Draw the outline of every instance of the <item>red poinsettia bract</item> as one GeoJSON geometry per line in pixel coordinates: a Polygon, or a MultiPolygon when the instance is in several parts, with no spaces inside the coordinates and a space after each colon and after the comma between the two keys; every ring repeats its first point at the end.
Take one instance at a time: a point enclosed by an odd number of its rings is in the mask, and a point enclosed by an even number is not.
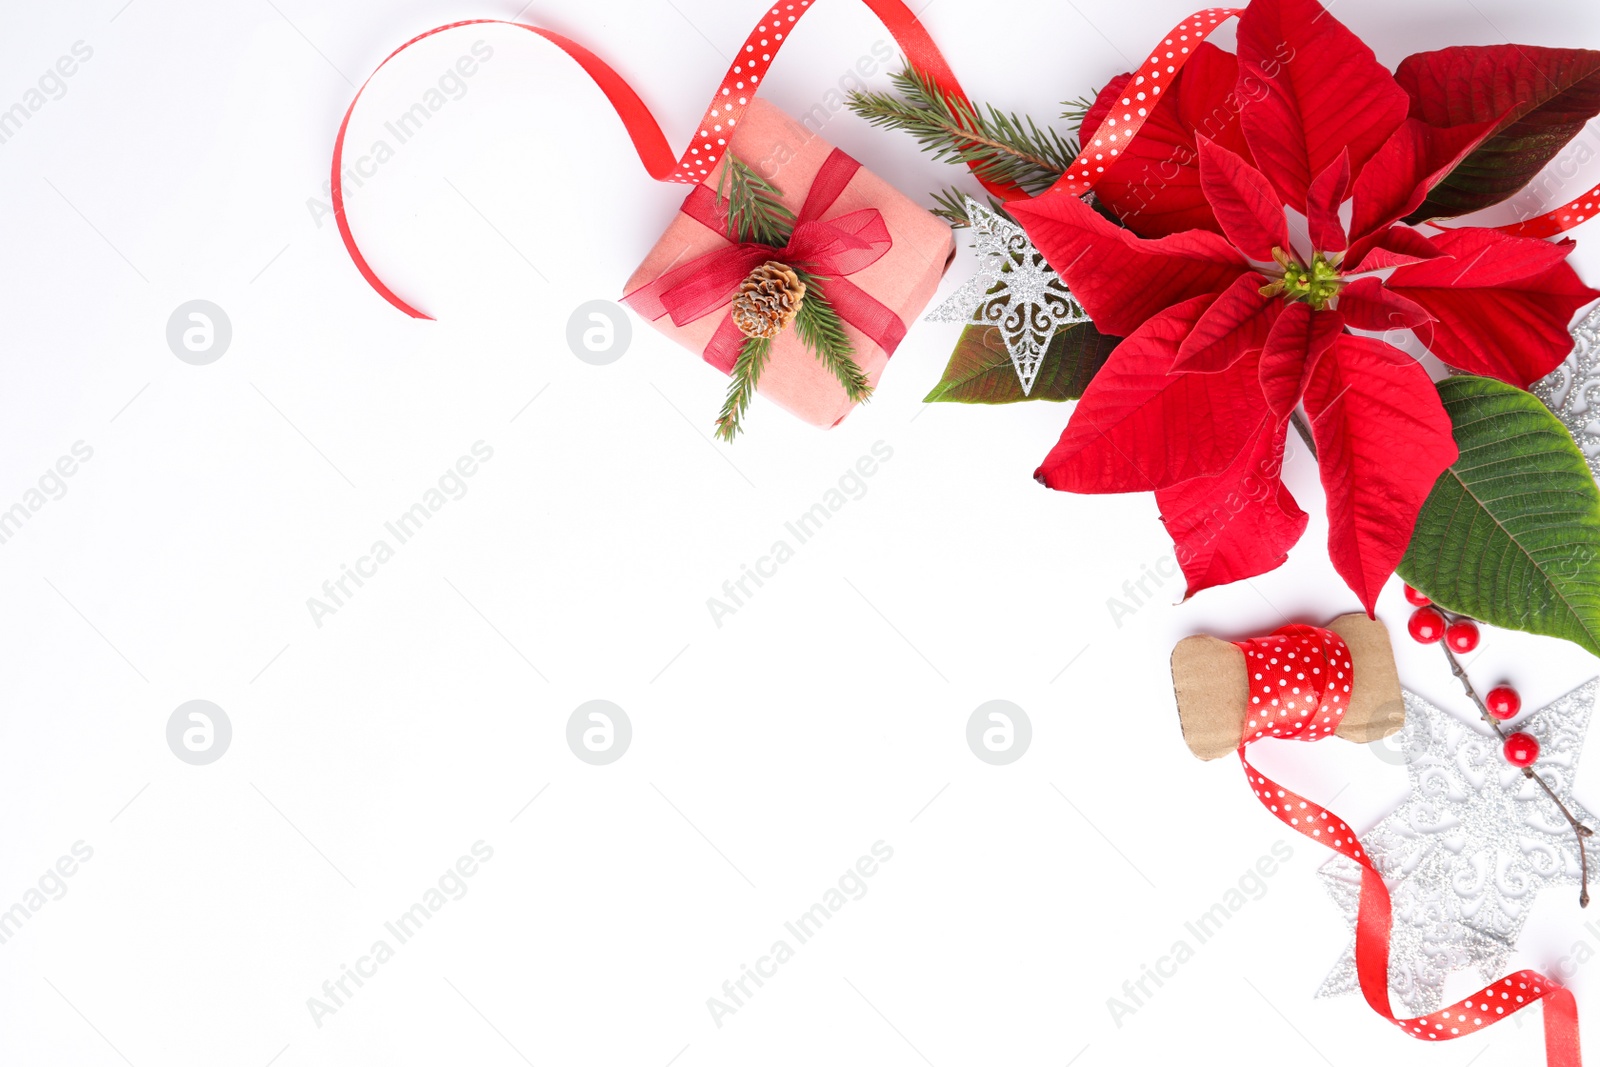
{"type": "MultiPolygon", "coordinates": [[[[1458,164],[1527,113],[1514,97],[1464,112],[1427,96],[1455,92],[1446,53],[1429,53],[1407,91],[1362,42],[1313,0],[1254,0],[1239,21],[1237,57],[1203,43],[1167,89],[1122,77],[1107,87],[1084,123],[1086,137],[1118,107],[1151,107],[1150,121],[1123,150],[1096,191],[1128,227],[1111,224],[1075,195],[1054,194],[1008,206],[1102,331],[1125,338],[1093,381],[1036,477],[1054,489],[1089,493],[1154,491],[1192,592],[1274,569],[1303,533],[1308,520],[1278,476],[1289,419],[1303,405],[1327,498],[1331,561],[1368,610],[1407,548],[1420,507],[1438,477],[1457,457],[1451,425],[1424,367],[1390,341],[1414,335],[1448,366],[1526,386],[1554,369],[1570,349],[1569,325],[1576,310],[1596,297],[1565,262],[1572,245],[1519,238],[1488,228],[1423,229],[1407,222],[1458,164]],[[1420,116],[1462,120],[1438,126],[1420,116]]],[[[1485,49],[1463,49],[1481,69],[1485,49]]]]}

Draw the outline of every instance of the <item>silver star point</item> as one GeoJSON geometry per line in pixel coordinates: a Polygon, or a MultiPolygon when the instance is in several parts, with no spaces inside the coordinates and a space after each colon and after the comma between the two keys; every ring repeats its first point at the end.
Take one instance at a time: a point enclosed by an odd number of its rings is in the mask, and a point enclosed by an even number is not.
{"type": "MultiPolygon", "coordinates": [[[[1446,979],[1456,972],[1475,968],[1486,982],[1501,976],[1540,889],[1580,883],[1580,860],[1574,834],[1562,813],[1538,785],[1504,760],[1498,739],[1406,691],[1406,724],[1399,738],[1411,791],[1399,807],[1360,838],[1370,858],[1391,888],[1393,918],[1389,980],[1391,995],[1417,1016],[1441,1007],[1446,979]]],[[[1576,819],[1593,826],[1592,816],[1571,799],[1572,784],[1600,684],[1595,678],[1511,726],[1534,736],[1541,745],[1537,771],[1576,819]]],[[[1326,890],[1354,929],[1361,874],[1355,862],[1336,856],[1319,871],[1326,890]]],[[[1317,994],[1328,997],[1357,990],[1353,939],[1317,994]]]]}
{"type": "Polygon", "coordinates": [[[1532,386],[1531,390],[1560,420],[1569,430],[1593,473],[1600,478],[1600,306],[1573,327],[1574,348],[1562,365],[1532,386]]]}
{"type": "Polygon", "coordinates": [[[1029,394],[1052,337],[1061,327],[1090,321],[1067,287],[1029,240],[1020,226],[969,197],[966,203],[973,235],[973,248],[979,263],[979,272],[926,317],[929,321],[952,322],[997,327],[1025,394],[1029,394]]]}

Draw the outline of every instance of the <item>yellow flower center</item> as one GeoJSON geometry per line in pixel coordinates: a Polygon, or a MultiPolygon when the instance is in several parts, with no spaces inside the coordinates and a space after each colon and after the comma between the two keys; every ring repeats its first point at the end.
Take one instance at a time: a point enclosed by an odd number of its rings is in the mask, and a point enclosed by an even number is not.
{"type": "Polygon", "coordinates": [[[1282,270],[1281,277],[1260,289],[1262,296],[1283,296],[1285,300],[1308,303],[1314,310],[1324,310],[1347,284],[1337,266],[1322,252],[1315,253],[1309,265],[1302,264],[1282,248],[1274,247],[1272,256],[1282,270]]]}

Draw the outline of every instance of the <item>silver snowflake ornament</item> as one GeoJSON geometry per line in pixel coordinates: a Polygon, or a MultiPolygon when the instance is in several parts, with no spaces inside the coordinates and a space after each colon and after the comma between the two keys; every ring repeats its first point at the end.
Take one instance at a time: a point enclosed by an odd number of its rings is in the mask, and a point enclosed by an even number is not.
{"type": "Polygon", "coordinates": [[[1531,390],[1568,428],[1593,472],[1600,478],[1600,308],[1599,306],[1573,328],[1574,349],[1565,362],[1549,375],[1535,383],[1531,390]]]}
{"type": "Polygon", "coordinates": [[[1052,336],[1064,326],[1091,321],[1059,277],[1017,224],[969,198],[966,202],[979,269],[977,274],[930,314],[927,320],[996,327],[1000,334],[1026,396],[1030,391],[1052,336]]]}
{"type": "MultiPolygon", "coordinates": [[[[1393,923],[1389,980],[1391,995],[1417,1016],[1442,1006],[1445,980],[1452,973],[1475,968],[1486,982],[1501,977],[1539,889],[1580,883],[1580,860],[1575,835],[1557,805],[1530,779],[1504,760],[1499,740],[1475,724],[1464,723],[1407,690],[1405,725],[1399,737],[1411,789],[1403,803],[1360,840],[1392,891],[1393,923]]],[[[1531,734],[1541,745],[1537,771],[1575,818],[1592,826],[1592,817],[1572,800],[1571,789],[1600,682],[1596,678],[1514,724],[1514,729],[1531,734]]],[[[1319,871],[1327,889],[1354,930],[1360,875],[1356,863],[1336,856],[1319,871]]],[[[1319,991],[1323,997],[1357,990],[1353,939],[1319,991]]]]}

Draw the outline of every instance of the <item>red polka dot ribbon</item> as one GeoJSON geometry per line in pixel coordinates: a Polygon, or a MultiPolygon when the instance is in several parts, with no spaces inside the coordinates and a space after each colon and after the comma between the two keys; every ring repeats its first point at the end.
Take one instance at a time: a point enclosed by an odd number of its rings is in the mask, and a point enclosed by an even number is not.
{"type": "MultiPolygon", "coordinates": [[[[813,6],[816,0],[778,0],[747,37],[714,94],[693,140],[668,180],[693,184],[707,177],[725,149],[727,138],[798,20],[813,6]]],[[[930,77],[942,92],[955,100],[968,101],[954,73],[922,23],[901,0],[862,0],[896,39],[910,65],[930,77]]],[[[1006,183],[994,183],[978,179],[993,194],[1007,200],[1024,195],[1020,189],[1006,183]]]]}
{"type": "Polygon", "coordinates": [[[1392,1011],[1388,996],[1391,902],[1386,885],[1347,823],[1323,807],[1267,778],[1250,764],[1245,754],[1249,744],[1267,737],[1315,742],[1334,733],[1346,712],[1355,672],[1346,642],[1331,630],[1291,624],[1268,636],[1236,643],[1244,653],[1250,695],[1239,757],[1257,798],[1269,811],[1293,830],[1359,863],[1362,873],[1355,951],[1359,987],[1371,1009],[1417,1040],[1448,1040],[1478,1031],[1543,1000],[1547,1064],[1551,1067],[1581,1067],[1577,1010],[1573,994],[1533,970],[1522,970],[1501,979],[1456,1004],[1417,1018],[1398,1018],[1392,1011]]]}
{"type": "Polygon", "coordinates": [[[1557,236],[1594,217],[1600,200],[1600,186],[1596,186],[1568,204],[1526,221],[1497,228],[1514,236],[1534,238],[1547,238],[1557,236]]]}
{"type": "Polygon", "coordinates": [[[1119,104],[1100,126],[1091,142],[1082,146],[1081,154],[1047,193],[1066,192],[1080,196],[1090,191],[1142,127],[1158,103],[1163,92],[1175,79],[1196,46],[1230,19],[1242,13],[1242,9],[1210,8],[1190,15],[1167,35],[1129,80],[1119,104]]]}

